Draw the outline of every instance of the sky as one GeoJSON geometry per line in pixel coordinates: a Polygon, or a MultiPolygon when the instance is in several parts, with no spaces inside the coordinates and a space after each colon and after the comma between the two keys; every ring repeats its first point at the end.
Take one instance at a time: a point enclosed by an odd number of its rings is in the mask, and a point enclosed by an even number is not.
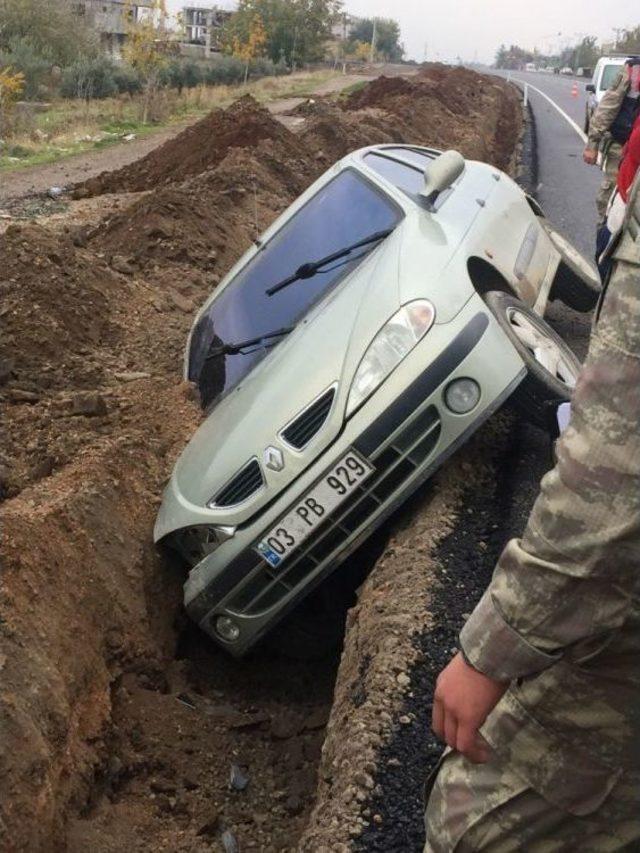
{"type": "MultiPolygon", "coordinates": [[[[426,58],[431,61],[455,61],[459,55],[463,60],[491,63],[500,43],[515,44],[531,49],[535,47],[544,52],[578,42],[585,35],[594,35],[605,42],[615,37],[613,28],[631,27],[640,24],[640,7],[637,0],[437,0],[344,0],[345,10],[355,15],[393,17],[399,22],[407,57],[422,61],[426,58]]],[[[184,5],[184,0],[169,0],[168,5],[174,13],[184,5]]]]}

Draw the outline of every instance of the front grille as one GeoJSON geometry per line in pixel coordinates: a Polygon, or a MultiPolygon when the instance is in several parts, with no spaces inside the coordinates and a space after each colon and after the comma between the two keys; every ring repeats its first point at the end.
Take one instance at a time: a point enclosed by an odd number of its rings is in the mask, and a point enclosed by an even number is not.
{"type": "Polygon", "coordinates": [[[284,428],[281,433],[283,439],[295,449],[302,450],[320,430],[327,419],[332,407],[335,395],[335,386],[325,392],[284,428]]]}
{"type": "Polygon", "coordinates": [[[340,551],[347,540],[361,532],[395,492],[405,484],[425,462],[436,447],[441,431],[441,423],[436,407],[431,407],[411,418],[387,446],[384,441],[369,455],[376,470],[366,481],[359,486],[339,508],[301,547],[280,569],[273,569],[255,553],[255,566],[248,574],[247,580],[226,605],[230,610],[247,615],[256,615],[269,609],[303,581],[334,553],[340,551]]]}
{"type": "Polygon", "coordinates": [[[239,504],[246,500],[262,488],[264,482],[261,470],[257,460],[253,459],[238,472],[217,494],[209,503],[209,507],[231,507],[239,504]]]}

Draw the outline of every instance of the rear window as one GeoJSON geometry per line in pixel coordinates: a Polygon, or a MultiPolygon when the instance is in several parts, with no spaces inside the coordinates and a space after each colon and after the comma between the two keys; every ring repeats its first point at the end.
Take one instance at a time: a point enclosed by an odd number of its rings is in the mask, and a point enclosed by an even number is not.
{"type": "Polygon", "coordinates": [[[265,290],[291,275],[303,264],[321,259],[375,233],[395,227],[402,217],[402,211],[388,196],[353,170],[345,170],[319,190],[241,270],[200,317],[193,331],[189,354],[188,377],[199,385],[203,406],[207,407],[218,397],[234,388],[283,337],[272,338],[262,344],[244,348],[242,352],[207,358],[211,351],[227,344],[236,344],[297,324],[309,310],[358,265],[361,259],[377,247],[375,243],[329,265],[311,278],[296,281],[270,297],[265,290]]]}

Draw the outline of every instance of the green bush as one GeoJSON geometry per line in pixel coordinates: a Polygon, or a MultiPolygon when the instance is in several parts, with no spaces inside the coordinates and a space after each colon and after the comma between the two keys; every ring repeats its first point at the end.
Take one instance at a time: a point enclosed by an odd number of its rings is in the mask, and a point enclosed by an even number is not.
{"type": "Polygon", "coordinates": [[[111,60],[105,57],[79,59],[63,71],[61,86],[61,94],[67,98],[102,99],[116,94],[118,90],[114,75],[114,66],[111,60]]]}
{"type": "Polygon", "coordinates": [[[130,66],[122,64],[114,65],[113,72],[113,79],[118,91],[118,92],[132,95],[141,91],[143,87],[141,79],[135,70],[130,66]]]}
{"type": "Polygon", "coordinates": [[[245,63],[239,59],[229,56],[220,56],[205,66],[204,73],[204,82],[210,85],[218,85],[223,84],[230,85],[244,81],[245,67],[245,63]]]}
{"type": "Polygon", "coordinates": [[[14,37],[8,41],[7,45],[4,49],[0,49],[0,66],[10,66],[16,71],[23,72],[25,79],[25,86],[22,96],[26,99],[36,99],[42,95],[42,89],[48,84],[53,62],[51,56],[44,54],[36,48],[28,37],[14,37]]]}
{"type": "Polygon", "coordinates": [[[183,64],[182,68],[183,80],[183,84],[185,88],[194,88],[198,85],[203,82],[203,76],[201,66],[194,62],[188,61],[183,64]]]}
{"type": "Polygon", "coordinates": [[[205,72],[203,67],[194,61],[185,60],[187,61],[175,61],[170,63],[161,73],[161,85],[177,89],[180,93],[183,88],[193,88],[205,81],[205,72]]]}

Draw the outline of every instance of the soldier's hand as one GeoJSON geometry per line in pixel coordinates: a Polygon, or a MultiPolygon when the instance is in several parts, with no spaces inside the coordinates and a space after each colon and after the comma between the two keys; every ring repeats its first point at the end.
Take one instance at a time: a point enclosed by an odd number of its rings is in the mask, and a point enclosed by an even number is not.
{"type": "Polygon", "coordinates": [[[494,680],[468,665],[459,652],[437,677],[432,716],[433,731],[450,746],[463,754],[474,763],[485,763],[489,757],[489,746],[481,736],[478,730],[507,689],[508,684],[494,680]]]}
{"type": "Polygon", "coordinates": [[[586,164],[591,165],[595,165],[597,161],[597,156],[598,154],[597,149],[586,147],[583,152],[583,159],[586,164]]]}

